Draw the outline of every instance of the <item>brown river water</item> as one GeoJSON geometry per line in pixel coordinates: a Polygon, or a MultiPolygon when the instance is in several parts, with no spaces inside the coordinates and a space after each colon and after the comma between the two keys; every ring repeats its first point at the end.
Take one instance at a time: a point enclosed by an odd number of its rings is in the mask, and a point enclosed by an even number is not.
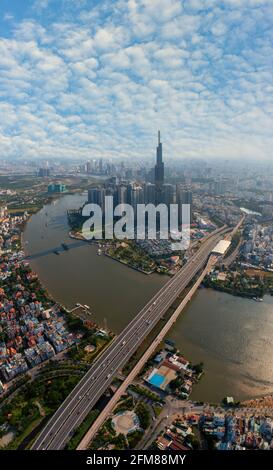
{"type": "MultiPolygon", "coordinates": [[[[200,289],[192,301],[182,314],[168,337],[175,340],[177,346],[192,363],[204,362],[205,373],[198,385],[194,388],[192,399],[215,402],[228,395],[240,400],[252,397],[273,393],[273,297],[266,296],[261,303],[206,289],[200,289]]],[[[29,220],[23,236],[26,251],[31,257],[31,264],[44,285],[55,299],[70,309],[77,302],[89,305],[94,315],[94,320],[117,333],[131,320],[138,311],[160,288],[168,278],[155,274],[148,276],[127,267],[107,257],[97,255],[97,247],[69,238],[66,212],[68,208],[78,208],[86,199],[86,195],[66,195],[54,203],[46,206],[29,220]],[[70,249],[63,252],[58,256],[53,253],[53,249],[61,249],[61,242],[66,242],[70,249]]]]}

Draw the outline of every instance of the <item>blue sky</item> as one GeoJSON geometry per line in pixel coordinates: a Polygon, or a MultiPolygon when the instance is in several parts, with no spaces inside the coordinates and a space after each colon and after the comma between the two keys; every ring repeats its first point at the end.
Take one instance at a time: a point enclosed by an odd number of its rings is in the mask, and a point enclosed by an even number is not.
{"type": "Polygon", "coordinates": [[[234,158],[247,161],[254,158],[262,160],[271,158],[273,145],[273,0],[146,0],[0,0],[0,157],[84,158],[113,157],[120,156],[125,158],[150,157],[154,155],[157,129],[161,128],[166,157],[234,158]]]}

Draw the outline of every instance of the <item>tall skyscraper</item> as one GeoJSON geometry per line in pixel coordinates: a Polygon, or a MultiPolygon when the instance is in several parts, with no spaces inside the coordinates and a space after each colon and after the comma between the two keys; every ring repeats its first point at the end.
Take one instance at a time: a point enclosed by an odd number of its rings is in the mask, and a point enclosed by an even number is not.
{"type": "Polygon", "coordinates": [[[160,140],[160,131],[158,131],[158,143],[156,155],[155,175],[156,197],[156,203],[158,204],[162,202],[163,194],[163,189],[162,189],[164,182],[164,166],[163,159],[162,144],[160,140]]]}

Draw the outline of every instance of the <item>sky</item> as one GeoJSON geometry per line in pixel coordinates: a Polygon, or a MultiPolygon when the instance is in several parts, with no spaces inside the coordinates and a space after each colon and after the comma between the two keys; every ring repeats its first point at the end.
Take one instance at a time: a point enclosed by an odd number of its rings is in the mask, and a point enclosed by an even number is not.
{"type": "Polygon", "coordinates": [[[273,0],[5,0],[0,0],[0,158],[60,158],[87,159],[104,157],[137,159],[154,156],[158,129],[161,130],[165,158],[203,158],[236,159],[247,164],[250,159],[265,160],[272,158],[273,140],[273,0]]]}

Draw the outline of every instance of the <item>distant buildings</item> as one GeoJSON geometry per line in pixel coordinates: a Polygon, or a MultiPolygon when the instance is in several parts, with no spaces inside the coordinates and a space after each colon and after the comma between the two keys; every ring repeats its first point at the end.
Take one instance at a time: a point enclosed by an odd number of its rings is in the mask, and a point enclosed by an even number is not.
{"type": "Polygon", "coordinates": [[[156,189],[155,184],[150,183],[146,183],[144,187],[144,195],[145,203],[147,204],[152,203],[150,204],[155,204],[156,194],[156,189]]]}
{"type": "Polygon", "coordinates": [[[52,183],[48,185],[48,193],[62,193],[66,192],[66,185],[61,183],[52,183]]]}
{"type": "Polygon", "coordinates": [[[190,188],[186,187],[183,185],[177,185],[176,188],[176,201],[178,205],[179,223],[180,225],[182,222],[182,216],[181,207],[184,203],[190,205],[190,213],[191,223],[193,220],[193,209],[192,192],[190,188]]]}
{"type": "Polygon", "coordinates": [[[39,177],[49,177],[50,175],[50,169],[47,167],[41,167],[43,168],[39,168],[37,175],[39,177]]]}
{"type": "Polygon", "coordinates": [[[88,190],[88,203],[91,204],[96,204],[100,206],[103,212],[105,205],[105,200],[106,190],[102,187],[95,187],[97,188],[92,188],[88,190]]]}
{"type": "MultiPolygon", "coordinates": [[[[139,178],[132,182],[128,180],[122,179],[122,175],[130,177],[123,164],[121,166],[122,170],[120,176],[112,176],[99,186],[90,188],[88,192],[88,203],[98,204],[104,213],[105,207],[105,196],[113,196],[113,204],[114,208],[120,204],[128,204],[133,207],[135,216],[137,215],[137,206],[140,204],[152,204],[157,205],[163,203],[169,208],[171,204],[178,203],[179,225],[182,223],[181,204],[190,204],[192,209],[192,192],[188,186],[183,185],[174,186],[176,185],[164,182],[164,168],[162,143],[160,140],[160,131],[158,131],[158,144],[156,150],[156,162],[153,173],[153,182],[148,181],[143,175],[142,169],[139,173],[139,178]],[[142,180],[140,183],[140,177],[142,180]]],[[[146,170],[146,177],[150,174],[146,170]]],[[[99,167],[102,168],[102,162],[99,167]]]]}
{"type": "Polygon", "coordinates": [[[93,159],[95,160],[90,160],[88,161],[84,164],[80,166],[80,171],[89,175],[93,174],[94,175],[101,175],[108,174],[107,171],[107,164],[105,165],[102,159],[97,160],[93,159]]]}

